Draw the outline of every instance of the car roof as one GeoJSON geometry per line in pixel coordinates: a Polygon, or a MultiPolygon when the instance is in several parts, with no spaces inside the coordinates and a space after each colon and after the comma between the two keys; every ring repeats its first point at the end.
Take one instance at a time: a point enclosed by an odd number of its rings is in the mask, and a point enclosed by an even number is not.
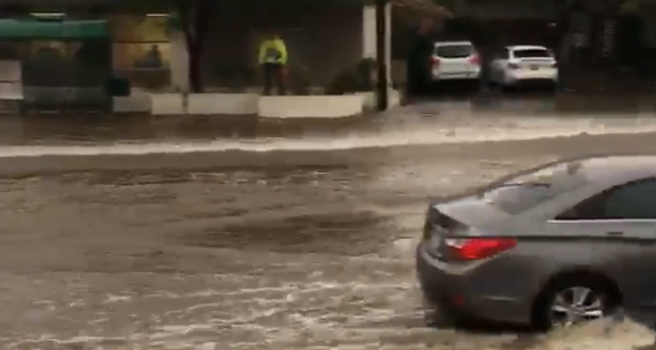
{"type": "Polygon", "coordinates": [[[562,162],[567,164],[571,164],[580,169],[582,175],[596,183],[612,186],[637,180],[648,177],[656,177],[656,155],[626,155],[622,156],[596,156],[572,160],[562,162]]]}
{"type": "Polygon", "coordinates": [[[543,46],[529,45],[516,45],[512,46],[508,46],[507,48],[510,50],[516,51],[527,50],[547,50],[547,48],[543,46]]]}
{"type": "Polygon", "coordinates": [[[434,43],[434,46],[451,46],[468,45],[473,46],[472,42],[468,41],[439,41],[434,43]]]}

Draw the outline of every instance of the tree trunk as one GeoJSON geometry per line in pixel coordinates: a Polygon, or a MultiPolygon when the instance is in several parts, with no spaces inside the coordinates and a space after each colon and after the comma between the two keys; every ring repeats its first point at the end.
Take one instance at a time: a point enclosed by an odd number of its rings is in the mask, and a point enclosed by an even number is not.
{"type": "MultiPolygon", "coordinates": [[[[202,79],[202,45],[198,42],[196,38],[192,33],[192,32],[188,26],[184,33],[185,35],[186,46],[188,55],[188,76],[190,92],[195,93],[201,93],[204,89],[204,85],[202,79]]],[[[189,24],[193,25],[193,21],[189,24]]]]}
{"type": "Polygon", "coordinates": [[[189,72],[189,83],[190,89],[192,93],[202,93],[204,90],[204,83],[202,77],[202,64],[201,59],[202,51],[198,49],[198,45],[187,45],[189,61],[188,74],[189,72]]]}
{"type": "Polygon", "coordinates": [[[187,49],[189,64],[189,78],[190,89],[192,93],[200,93],[204,91],[204,84],[202,71],[203,63],[202,61],[204,50],[206,34],[208,27],[212,8],[210,5],[212,0],[182,0],[180,3],[180,9],[181,25],[185,38],[187,49]]]}

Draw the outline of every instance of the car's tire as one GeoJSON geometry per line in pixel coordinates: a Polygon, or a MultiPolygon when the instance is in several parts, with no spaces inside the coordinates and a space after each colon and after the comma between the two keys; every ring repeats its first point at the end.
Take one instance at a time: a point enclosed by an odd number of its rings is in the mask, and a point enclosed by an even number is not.
{"type": "Polygon", "coordinates": [[[533,317],[534,325],[542,330],[549,330],[555,328],[563,328],[605,317],[613,313],[619,306],[620,299],[611,284],[599,277],[584,275],[579,276],[565,276],[550,282],[535,300],[533,310],[533,317]]]}

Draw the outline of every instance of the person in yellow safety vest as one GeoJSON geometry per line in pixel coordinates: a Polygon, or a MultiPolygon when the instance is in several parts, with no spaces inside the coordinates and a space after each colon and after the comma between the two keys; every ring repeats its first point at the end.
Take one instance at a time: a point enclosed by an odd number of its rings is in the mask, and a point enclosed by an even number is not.
{"type": "Polygon", "coordinates": [[[259,49],[259,63],[262,68],[264,83],[264,95],[270,95],[273,85],[275,85],[280,95],[286,94],[285,84],[286,70],[288,55],[285,43],[275,32],[271,31],[268,34],[266,39],[261,42],[259,49]]]}

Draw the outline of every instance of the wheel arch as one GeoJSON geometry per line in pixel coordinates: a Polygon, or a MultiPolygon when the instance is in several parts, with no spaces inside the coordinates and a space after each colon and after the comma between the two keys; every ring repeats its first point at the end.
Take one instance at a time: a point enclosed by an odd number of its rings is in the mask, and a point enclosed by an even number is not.
{"type": "Polygon", "coordinates": [[[534,320],[539,313],[539,309],[548,293],[559,284],[571,280],[592,280],[602,284],[613,297],[613,303],[617,305],[621,305],[623,300],[622,292],[617,282],[610,277],[609,275],[590,266],[578,266],[563,270],[554,274],[543,283],[532,303],[531,312],[534,320]]]}

